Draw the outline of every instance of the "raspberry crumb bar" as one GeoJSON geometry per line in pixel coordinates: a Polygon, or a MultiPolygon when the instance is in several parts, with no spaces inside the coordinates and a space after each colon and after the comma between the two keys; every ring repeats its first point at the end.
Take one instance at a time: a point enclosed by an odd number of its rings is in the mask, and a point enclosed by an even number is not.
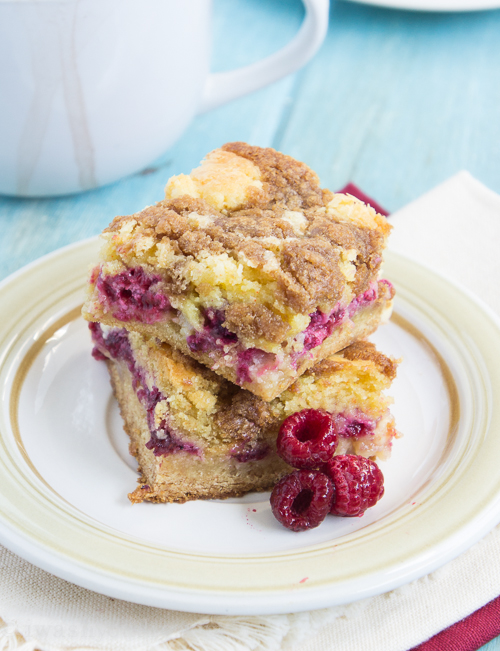
{"type": "Polygon", "coordinates": [[[101,260],[91,271],[88,296],[83,313],[87,320],[124,328],[164,341],[235,383],[267,401],[273,400],[308,368],[351,343],[370,334],[390,314],[393,292],[390,282],[377,280],[383,251],[390,228],[385,218],[354,197],[321,189],[316,174],[304,164],[276,151],[232,142],[210,153],[197,170],[169,179],[165,200],[129,216],[117,217],[105,231],[101,260]]]}
{"type": "Polygon", "coordinates": [[[353,453],[375,458],[388,458],[396,432],[393,418],[389,410],[391,399],[382,392],[390,386],[396,372],[396,363],[379,352],[368,342],[358,342],[308,370],[278,398],[268,402],[234,385],[169,345],[122,328],[111,328],[93,322],[90,326],[94,343],[93,357],[107,361],[114,390],[130,440],[130,452],[137,457],[141,474],[140,485],[128,496],[133,503],[142,501],[165,502],[238,496],[250,491],[269,490],[283,476],[292,470],[276,453],[276,438],[282,421],[293,413],[306,409],[322,409],[335,415],[340,433],[336,454],[353,453]]]}

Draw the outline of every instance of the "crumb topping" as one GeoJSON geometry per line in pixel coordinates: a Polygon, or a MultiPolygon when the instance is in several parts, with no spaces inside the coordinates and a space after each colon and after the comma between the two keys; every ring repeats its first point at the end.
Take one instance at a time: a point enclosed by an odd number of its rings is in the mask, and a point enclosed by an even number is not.
{"type": "Polygon", "coordinates": [[[189,320],[195,309],[232,306],[227,317],[228,328],[246,338],[264,338],[277,344],[296,333],[296,314],[307,316],[316,310],[331,311],[338,302],[348,304],[355,295],[365,291],[378,272],[382,252],[390,227],[385,219],[368,206],[348,195],[334,194],[320,187],[318,177],[307,165],[272,149],[255,147],[238,142],[227,144],[207,156],[200,167],[185,175],[174,176],[166,186],[166,199],[133,215],[116,217],[105,232],[104,260],[130,266],[137,265],[150,266],[163,274],[166,287],[173,296],[172,305],[189,320]]]}
{"type": "Polygon", "coordinates": [[[222,147],[223,151],[230,152],[250,161],[260,169],[262,182],[262,191],[250,193],[249,208],[253,204],[259,207],[272,209],[276,206],[285,207],[294,211],[302,211],[309,208],[324,207],[323,192],[319,185],[318,176],[305,164],[270,148],[264,148],[254,147],[242,142],[227,143],[222,147]]]}
{"type": "Polygon", "coordinates": [[[281,272],[278,279],[278,292],[297,312],[312,311],[316,305],[329,305],[332,294],[337,298],[334,304],[341,299],[346,282],[340,263],[340,251],[320,238],[310,238],[287,242],[282,249],[282,259],[281,272]]]}
{"type": "Polygon", "coordinates": [[[247,391],[243,390],[233,396],[230,403],[224,406],[215,414],[214,419],[215,424],[223,438],[233,440],[260,438],[262,433],[272,427],[276,427],[280,424],[276,415],[271,408],[269,404],[247,391]]]}
{"type": "Polygon", "coordinates": [[[380,373],[384,375],[391,381],[395,379],[397,371],[397,361],[379,352],[374,344],[368,341],[361,340],[355,342],[336,354],[319,362],[313,367],[307,370],[305,374],[317,377],[331,375],[345,368],[346,364],[344,360],[356,362],[370,362],[374,364],[380,373]]]}
{"type": "Polygon", "coordinates": [[[352,361],[362,360],[365,361],[371,361],[378,367],[379,371],[388,377],[391,381],[395,379],[397,371],[397,362],[378,351],[373,343],[366,341],[357,341],[340,352],[345,359],[352,361]]]}
{"type": "Polygon", "coordinates": [[[282,341],[290,329],[287,323],[266,306],[259,303],[247,304],[249,303],[235,303],[229,305],[226,310],[224,326],[233,332],[237,334],[240,339],[244,340],[257,340],[265,337],[269,340],[275,343],[282,341]]]}

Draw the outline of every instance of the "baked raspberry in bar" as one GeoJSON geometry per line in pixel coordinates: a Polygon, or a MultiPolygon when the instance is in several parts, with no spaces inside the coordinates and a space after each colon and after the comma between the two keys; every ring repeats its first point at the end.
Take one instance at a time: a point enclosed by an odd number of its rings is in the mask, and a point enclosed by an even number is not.
{"type": "Polygon", "coordinates": [[[322,361],[307,371],[279,397],[268,403],[250,392],[234,385],[169,345],[122,328],[112,328],[91,323],[94,346],[93,356],[107,361],[112,383],[130,441],[130,451],[138,460],[141,476],[139,486],[129,495],[130,501],[179,502],[193,499],[238,496],[250,491],[268,490],[292,468],[276,455],[276,439],[281,423],[287,416],[304,409],[323,409],[335,415],[340,433],[336,454],[352,453],[383,459],[389,455],[396,432],[393,418],[389,411],[390,398],[383,393],[395,376],[396,364],[366,342],[357,342],[340,353],[322,361]]]}
{"type": "Polygon", "coordinates": [[[390,228],[385,218],[354,197],[321,189],[316,175],[304,164],[274,150],[254,147],[241,143],[230,143],[209,154],[197,170],[169,179],[165,200],[131,216],[117,217],[105,231],[101,260],[91,271],[88,296],[83,312],[87,320],[125,328],[165,341],[235,383],[270,402],[308,368],[351,343],[370,334],[390,313],[394,288],[386,281],[377,280],[383,251],[390,228]]]}

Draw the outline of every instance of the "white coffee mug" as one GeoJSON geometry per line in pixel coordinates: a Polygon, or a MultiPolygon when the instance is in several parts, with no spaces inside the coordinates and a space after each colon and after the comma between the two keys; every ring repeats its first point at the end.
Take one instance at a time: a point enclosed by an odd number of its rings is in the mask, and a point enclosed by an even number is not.
{"type": "Polygon", "coordinates": [[[177,140],[195,115],[260,88],[299,68],[315,53],[325,36],[328,23],[328,0],[304,0],[306,16],[299,32],[289,44],[273,55],[252,65],[225,73],[209,74],[211,0],[0,0],[0,193],[25,197],[67,194],[101,186],[144,168],[177,140]]]}

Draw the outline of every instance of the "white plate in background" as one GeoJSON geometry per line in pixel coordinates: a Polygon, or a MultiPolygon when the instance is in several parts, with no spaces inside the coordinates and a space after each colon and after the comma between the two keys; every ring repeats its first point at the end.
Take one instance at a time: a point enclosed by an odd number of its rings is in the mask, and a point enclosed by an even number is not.
{"type": "Polygon", "coordinates": [[[418,11],[451,12],[476,11],[500,8],[500,0],[351,0],[360,3],[374,5],[392,8],[418,11]]]}

